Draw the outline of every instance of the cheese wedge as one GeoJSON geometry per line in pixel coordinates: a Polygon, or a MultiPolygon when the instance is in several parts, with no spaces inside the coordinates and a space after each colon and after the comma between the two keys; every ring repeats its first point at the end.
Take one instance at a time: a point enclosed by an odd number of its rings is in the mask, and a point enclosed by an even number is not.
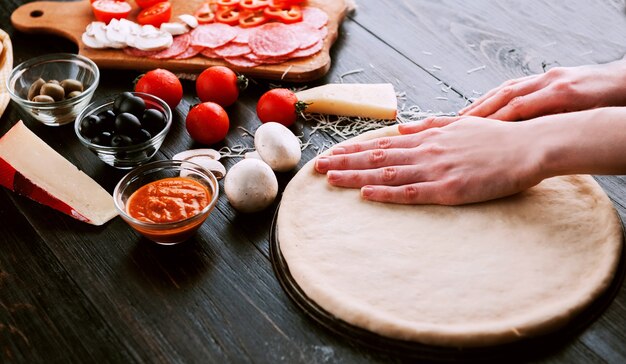
{"type": "Polygon", "coordinates": [[[296,93],[297,100],[309,104],[305,111],[311,113],[316,113],[354,117],[360,117],[376,119],[393,120],[396,118],[397,108],[397,100],[395,91],[392,84],[387,83],[385,84],[329,84],[301,91],[296,93]]]}
{"type": "Polygon", "coordinates": [[[20,120],[0,140],[0,184],[17,193],[28,197],[40,203],[50,206],[77,219],[95,225],[102,225],[117,215],[112,196],[92,179],[64,158],[27,128],[20,120]]]}

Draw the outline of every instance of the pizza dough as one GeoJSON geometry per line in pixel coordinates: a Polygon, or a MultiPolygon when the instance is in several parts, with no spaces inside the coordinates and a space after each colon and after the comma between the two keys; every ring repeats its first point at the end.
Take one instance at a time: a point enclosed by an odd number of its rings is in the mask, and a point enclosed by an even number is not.
{"type": "MultiPolygon", "coordinates": [[[[284,192],[277,220],[277,230],[279,245],[292,277],[309,298],[337,318],[387,337],[441,346],[469,347],[501,344],[558,329],[598,297],[611,282],[620,257],[622,246],[621,222],[606,194],[590,176],[569,176],[552,178],[518,195],[489,202],[456,207],[436,206],[408,206],[362,201],[357,190],[328,186],[324,175],[315,173],[311,160],[291,181],[284,192]]],[[[391,127],[361,135],[359,139],[397,134],[397,127],[391,127]]]]}

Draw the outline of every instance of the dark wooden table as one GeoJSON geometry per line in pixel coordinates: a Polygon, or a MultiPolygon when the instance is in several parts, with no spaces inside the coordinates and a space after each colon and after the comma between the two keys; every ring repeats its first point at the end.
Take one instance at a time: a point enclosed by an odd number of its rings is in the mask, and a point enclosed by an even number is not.
{"type": "MultiPolygon", "coordinates": [[[[103,227],[89,226],[0,188],[0,362],[42,363],[137,362],[205,363],[210,362],[325,363],[362,362],[398,362],[408,360],[401,355],[380,352],[342,338],[309,319],[287,298],[273,273],[269,255],[269,232],[276,205],[261,213],[246,215],[236,213],[222,195],[216,210],[194,239],[177,247],[159,247],[137,236],[119,217],[103,227]]],[[[332,82],[390,82],[406,93],[405,108],[416,104],[423,110],[455,112],[470,99],[507,79],[540,72],[552,67],[608,62],[622,57],[626,50],[626,20],[624,0],[525,1],[490,1],[358,0],[359,9],[345,20],[332,53],[333,65],[327,76],[308,86],[332,82]]],[[[525,359],[542,362],[626,362],[626,289],[621,288],[611,305],[596,321],[545,351],[528,357],[513,353],[506,361],[525,359]]],[[[70,125],[56,128],[42,126],[11,104],[0,120],[0,135],[22,118],[40,137],[111,192],[124,173],[106,166],[79,144],[70,125]]],[[[51,36],[21,34],[12,28],[9,18],[12,11],[26,0],[3,0],[0,9],[0,27],[12,36],[16,64],[35,56],[56,51],[75,52],[77,48],[67,40],[51,36]]],[[[238,126],[254,129],[258,123],[255,111],[256,100],[270,86],[267,81],[257,80],[228,111],[233,126],[224,145],[253,144],[238,126]]],[[[176,111],[175,125],[156,158],[162,160],[194,145],[182,125],[189,106],[195,103],[193,82],[184,81],[185,98],[176,111]]],[[[104,70],[95,99],[130,88],[138,72],[104,70]]],[[[623,177],[597,177],[624,219],[626,215],[626,184],[623,177]]],[[[311,141],[319,149],[338,139],[320,132],[311,141]]],[[[314,157],[318,151],[311,146],[304,151],[302,164],[314,157]]],[[[312,124],[300,120],[296,129],[308,131],[312,124]]],[[[292,175],[279,175],[281,190],[292,175]]],[[[226,160],[227,169],[237,160],[226,160]]]]}

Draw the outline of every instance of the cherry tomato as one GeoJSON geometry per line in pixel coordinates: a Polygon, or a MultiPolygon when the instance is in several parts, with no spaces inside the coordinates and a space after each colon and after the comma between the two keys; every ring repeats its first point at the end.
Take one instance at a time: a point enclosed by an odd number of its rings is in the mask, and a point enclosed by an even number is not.
{"type": "Polygon", "coordinates": [[[143,9],[150,7],[160,2],[165,1],[163,0],[135,0],[135,1],[137,5],[138,6],[143,9]]]}
{"type": "Polygon", "coordinates": [[[229,125],[229,119],[225,110],[218,104],[211,102],[204,102],[193,107],[189,112],[186,118],[186,128],[192,139],[203,144],[214,144],[224,139],[228,133],[229,125]]]}
{"type": "Polygon", "coordinates": [[[261,25],[265,23],[269,20],[265,15],[263,11],[249,11],[241,11],[238,22],[240,27],[245,28],[253,27],[261,25]]]}
{"type": "Polygon", "coordinates": [[[94,15],[97,20],[108,24],[112,19],[119,19],[126,18],[130,14],[131,8],[130,4],[124,1],[110,0],[97,0],[91,4],[94,15]]]}
{"type": "Polygon", "coordinates": [[[144,25],[149,24],[154,26],[158,28],[163,23],[168,21],[171,17],[172,11],[171,7],[171,3],[167,1],[163,1],[143,10],[138,14],[137,19],[137,23],[144,25]]]}
{"type": "Polygon", "coordinates": [[[163,69],[156,69],[148,72],[144,75],[140,77],[135,86],[135,91],[147,93],[163,99],[173,110],[180,102],[183,94],[183,89],[180,80],[170,71],[163,69]]]}
{"type": "Polygon", "coordinates": [[[215,102],[223,107],[227,107],[233,104],[237,99],[239,95],[239,91],[247,88],[248,80],[243,76],[238,76],[229,68],[222,66],[214,66],[206,69],[198,76],[196,83],[196,92],[201,101],[206,102],[215,102]]]}
{"type": "Polygon", "coordinates": [[[194,15],[196,19],[197,19],[199,24],[205,24],[213,22],[215,19],[215,14],[211,6],[211,3],[204,3],[195,11],[194,15]]]}
{"type": "Polygon", "coordinates": [[[287,89],[281,88],[277,88],[269,91],[262,95],[257,104],[256,110],[260,121],[264,123],[272,121],[288,126],[292,125],[296,120],[298,115],[306,109],[306,103],[299,101],[294,93],[287,89]]]}

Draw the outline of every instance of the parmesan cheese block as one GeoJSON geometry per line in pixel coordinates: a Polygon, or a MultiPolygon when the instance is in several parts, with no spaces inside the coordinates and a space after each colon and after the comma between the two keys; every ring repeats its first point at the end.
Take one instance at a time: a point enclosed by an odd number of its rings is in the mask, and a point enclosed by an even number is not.
{"type": "Polygon", "coordinates": [[[117,215],[112,196],[92,179],[78,169],[49,146],[26,127],[20,120],[0,140],[0,184],[17,193],[28,197],[40,203],[50,206],[77,219],[95,225],[102,225],[117,215]]]}
{"type": "Polygon", "coordinates": [[[360,117],[376,119],[395,120],[397,111],[397,100],[395,91],[392,84],[387,83],[385,84],[329,84],[301,91],[296,93],[298,100],[309,104],[305,112],[336,115],[352,117],[360,117]]]}

